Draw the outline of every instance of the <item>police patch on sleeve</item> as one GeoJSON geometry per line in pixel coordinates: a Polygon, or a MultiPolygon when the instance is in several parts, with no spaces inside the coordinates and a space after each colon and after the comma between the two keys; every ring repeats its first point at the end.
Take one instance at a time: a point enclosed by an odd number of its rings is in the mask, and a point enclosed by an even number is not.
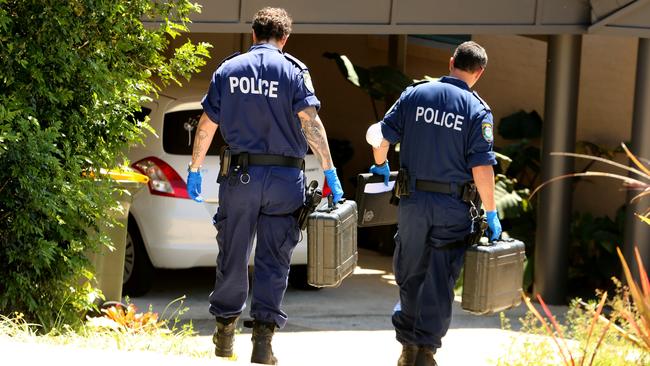
{"type": "Polygon", "coordinates": [[[308,71],[307,71],[302,74],[305,86],[311,93],[314,93],[315,91],[311,78],[311,77],[308,71]]]}
{"type": "Polygon", "coordinates": [[[491,123],[487,122],[483,122],[482,127],[482,135],[485,140],[489,143],[493,143],[493,127],[491,123]]]}

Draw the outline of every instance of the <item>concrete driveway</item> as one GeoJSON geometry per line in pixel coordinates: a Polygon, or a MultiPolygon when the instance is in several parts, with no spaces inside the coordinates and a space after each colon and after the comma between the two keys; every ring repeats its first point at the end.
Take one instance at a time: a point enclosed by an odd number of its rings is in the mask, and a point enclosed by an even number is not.
{"type": "MultiPolygon", "coordinates": [[[[296,290],[290,286],[287,291],[283,308],[289,316],[288,325],[281,331],[290,331],[392,330],[389,315],[398,298],[397,286],[393,282],[391,257],[382,256],[371,250],[361,250],[359,264],[353,276],[346,279],[339,288],[327,288],[314,291],[296,290]]],[[[150,303],[155,311],[162,312],[166,305],[174,299],[186,295],[185,304],[190,310],[180,318],[193,320],[194,328],[202,335],[211,335],[214,328],[214,318],[208,313],[208,295],[212,291],[214,278],[214,269],[202,269],[185,270],[162,270],[158,272],[155,286],[146,296],[130,299],[139,309],[146,310],[150,303]]],[[[243,317],[248,317],[249,300],[243,317]]]]}
{"type": "MultiPolygon", "coordinates": [[[[360,250],[359,265],[355,273],[338,288],[315,291],[303,291],[289,288],[284,301],[284,309],[289,315],[288,325],[274,337],[274,351],[283,365],[395,365],[402,347],[394,340],[394,333],[390,320],[392,310],[398,298],[398,292],[392,272],[392,258],[380,255],[371,250],[360,250]]],[[[475,316],[462,311],[457,301],[454,305],[454,316],[451,327],[436,358],[440,365],[491,365],[507,348],[514,333],[501,330],[498,316],[475,316]],[[467,353],[468,345],[472,351],[467,353]]],[[[159,271],[157,283],[151,292],[144,297],[131,299],[142,311],[152,305],[154,311],[161,312],[170,301],[183,295],[187,296],[184,305],[190,309],[180,319],[191,320],[199,334],[196,341],[205,343],[205,347],[212,348],[210,337],[214,328],[214,320],[207,310],[208,296],[213,287],[214,269],[195,269],[179,271],[159,271]]],[[[242,333],[237,336],[236,349],[240,361],[245,363],[250,354],[250,330],[242,328],[242,333]]],[[[521,306],[506,313],[515,326],[516,319],[525,312],[521,306]]],[[[217,360],[218,364],[233,365],[231,361],[217,360]]]]}

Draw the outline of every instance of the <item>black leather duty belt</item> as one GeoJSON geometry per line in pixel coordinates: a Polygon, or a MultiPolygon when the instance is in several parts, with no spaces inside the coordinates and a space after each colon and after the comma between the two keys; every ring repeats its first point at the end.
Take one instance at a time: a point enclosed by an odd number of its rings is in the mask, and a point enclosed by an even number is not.
{"type": "Polygon", "coordinates": [[[235,154],[231,156],[231,161],[237,163],[244,159],[247,155],[247,165],[254,166],[272,166],[291,167],[300,169],[304,169],[305,165],[305,161],[301,158],[289,157],[280,155],[262,154],[235,154]]]}
{"type": "Polygon", "coordinates": [[[433,181],[423,180],[417,179],[415,186],[416,190],[430,192],[449,194],[457,193],[457,194],[462,197],[464,184],[458,185],[454,191],[452,184],[433,181]]]}

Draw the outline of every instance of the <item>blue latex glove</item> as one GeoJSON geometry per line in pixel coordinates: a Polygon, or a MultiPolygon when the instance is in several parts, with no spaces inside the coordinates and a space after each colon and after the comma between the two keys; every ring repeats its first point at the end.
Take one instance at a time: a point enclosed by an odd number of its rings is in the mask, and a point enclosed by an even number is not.
{"type": "Polygon", "coordinates": [[[203,203],[204,199],[201,195],[202,175],[200,171],[196,172],[189,171],[187,181],[187,188],[188,194],[192,200],[203,203]]]}
{"type": "Polygon", "coordinates": [[[384,176],[384,183],[387,187],[389,185],[390,171],[388,160],[383,164],[381,165],[372,165],[370,169],[370,173],[371,173],[384,176]]]}
{"type": "Polygon", "coordinates": [[[333,203],[338,203],[341,199],[344,193],[335,168],[332,169],[326,170],[325,169],[324,173],[327,183],[331,190],[333,195],[333,203]]]}
{"type": "Polygon", "coordinates": [[[501,225],[498,216],[496,209],[495,211],[487,211],[487,219],[489,238],[491,242],[500,238],[502,231],[501,225]]]}

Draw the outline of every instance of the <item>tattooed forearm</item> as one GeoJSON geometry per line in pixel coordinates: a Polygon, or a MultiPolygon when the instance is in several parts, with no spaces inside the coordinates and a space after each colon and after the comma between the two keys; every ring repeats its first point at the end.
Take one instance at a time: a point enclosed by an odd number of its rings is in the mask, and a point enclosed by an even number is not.
{"type": "Polygon", "coordinates": [[[324,170],[328,170],[334,168],[329,148],[325,129],[314,107],[309,107],[298,113],[302,126],[302,128],[308,143],[316,157],[321,161],[321,166],[324,170]]]}
{"type": "Polygon", "coordinates": [[[197,168],[201,166],[204,160],[218,126],[215,122],[211,121],[205,113],[201,117],[198,125],[193,146],[193,150],[191,166],[193,168],[197,168]]]}
{"type": "Polygon", "coordinates": [[[205,144],[208,136],[208,133],[204,129],[200,129],[196,132],[195,139],[193,149],[192,161],[195,162],[199,161],[203,155],[204,156],[207,152],[207,149],[209,145],[205,144]]]}

